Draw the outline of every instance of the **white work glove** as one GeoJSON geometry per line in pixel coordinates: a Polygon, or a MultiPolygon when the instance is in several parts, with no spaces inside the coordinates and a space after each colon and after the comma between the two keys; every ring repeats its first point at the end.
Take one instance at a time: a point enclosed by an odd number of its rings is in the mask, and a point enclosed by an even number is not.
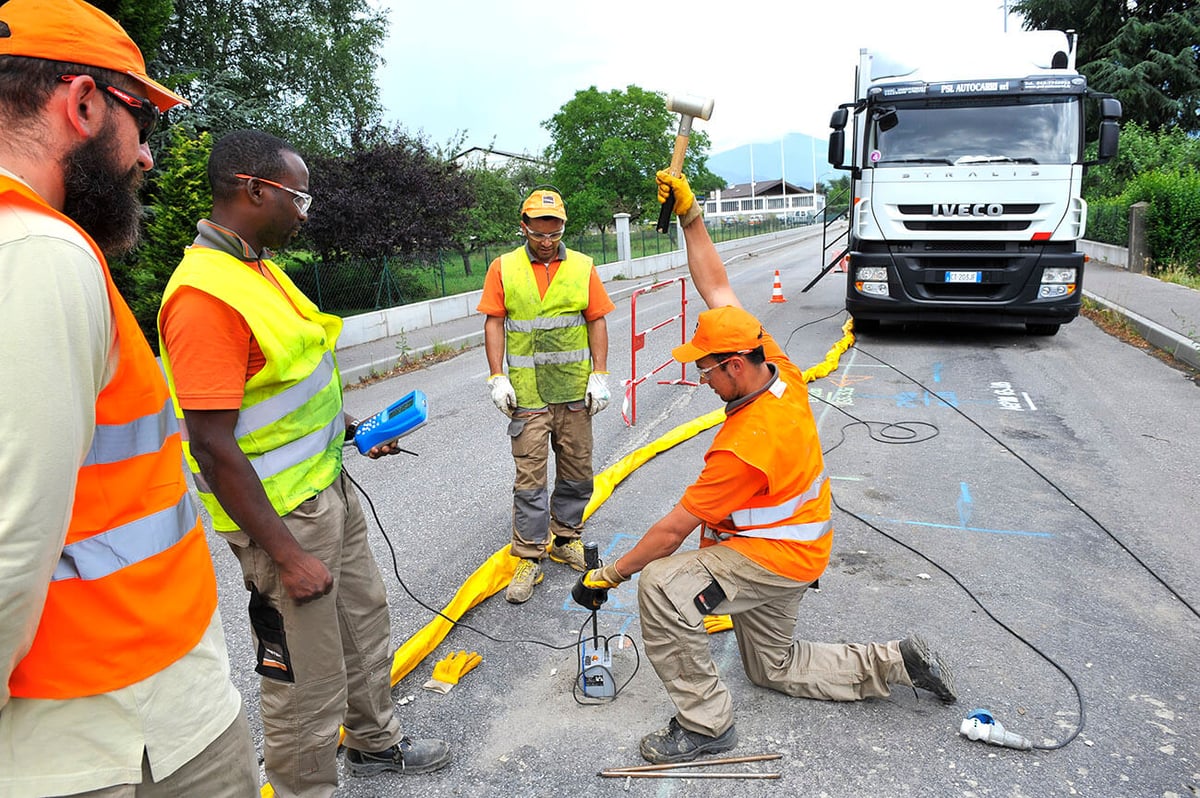
{"type": "Polygon", "coordinates": [[[590,416],[594,416],[605,408],[609,403],[611,396],[607,383],[607,372],[592,372],[588,379],[585,401],[590,416]]]}
{"type": "Polygon", "coordinates": [[[499,410],[507,416],[511,418],[517,406],[515,392],[509,378],[503,374],[494,374],[487,381],[490,388],[490,396],[492,401],[499,410]]]}

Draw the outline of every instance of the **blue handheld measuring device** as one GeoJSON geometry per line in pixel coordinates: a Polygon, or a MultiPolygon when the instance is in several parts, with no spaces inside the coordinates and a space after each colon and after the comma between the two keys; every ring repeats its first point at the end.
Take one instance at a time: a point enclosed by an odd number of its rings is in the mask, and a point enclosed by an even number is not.
{"type": "Polygon", "coordinates": [[[421,390],[414,390],[385,409],[358,424],[355,430],[354,442],[360,453],[365,454],[375,446],[393,441],[411,432],[424,424],[428,417],[427,398],[421,390]]]}

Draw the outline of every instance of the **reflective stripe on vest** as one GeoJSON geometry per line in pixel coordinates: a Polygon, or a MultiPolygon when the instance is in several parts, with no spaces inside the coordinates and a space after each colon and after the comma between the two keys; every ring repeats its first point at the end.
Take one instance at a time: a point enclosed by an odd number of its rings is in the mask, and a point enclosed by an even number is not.
{"type": "Polygon", "coordinates": [[[139,418],[125,424],[96,424],[93,440],[82,466],[114,463],[141,455],[159,451],[163,446],[167,437],[177,432],[179,426],[174,414],[169,397],[157,413],[139,418]]]}
{"type": "Polygon", "coordinates": [[[778,524],[795,515],[801,505],[818,497],[827,479],[827,472],[823,470],[801,494],[773,506],[755,507],[737,510],[730,514],[734,524],[740,529],[778,524]]]}
{"type": "MultiPolygon", "coordinates": [[[[26,654],[14,665],[7,682],[13,697],[62,700],[105,694],[140,682],[184,657],[195,647],[210,624],[216,605],[216,582],[208,546],[185,480],[178,426],[167,410],[169,400],[160,369],[134,317],[113,282],[102,253],[76,224],[48,206],[26,186],[0,176],[0,205],[50,216],[77,231],[80,245],[90,246],[103,277],[113,321],[116,369],[96,398],[93,441],[79,468],[63,549],[45,595],[38,624],[26,654]]],[[[62,239],[75,242],[64,228],[62,239]]]]}
{"type": "MultiPolygon", "coordinates": [[[[250,460],[250,463],[260,480],[266,480],[323,453],[337,437],[345,433],[345,425],[342,419],[336,418],[325,427],[250,460]]],[[[193,475],[198,490],[209,494],[213,493],[202,473],[198,472],[193,475]]]]}
{"type": "Polygon", "coordinates": [[[332,352],[326,352],[317,368],[306,378],[282,392],[241,410],[234,431],[235,438],[240,438],[250,433],[257,432],[302,407],[310,400],[318,395],[328,384],[334,373],[334,361],[332,352]]]}
{"type": "Polygon", "coordinates": [[[185,494],[175,506],[65,546],[52,578],[53,581],[76,578],[86,580],[100,579],[116,572],[125,567],[144,561],[174,546],[194,527],[198,520],[198,515],[190,495],[185,494]]]}
{"type": "Polygon", "coordinates": [[[818,540],[833,529],[832,520],[828,521],[786,525],[756,529],[740,530],[735,533],[724,532],[705,526],[705,533],[710,539],[718,541],[728,540],[733,537],[750,537],[767,539],[788,540],[803,542],[810,542],[818,540]]]}

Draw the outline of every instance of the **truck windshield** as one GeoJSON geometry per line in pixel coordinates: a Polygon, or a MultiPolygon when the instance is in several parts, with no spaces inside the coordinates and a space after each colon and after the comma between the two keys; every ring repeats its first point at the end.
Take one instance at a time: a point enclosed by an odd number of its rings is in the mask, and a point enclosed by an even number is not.
{"type": "Polygon", "coordinates": [[[1069,164],[1080,160],[1080,100],[1077,96],[982,98],[950,103],[894,104],[894,125],[885,130],[872,121],[867,163],[875,165],[927,163],[934,164],[1005,163],[1069,164]]]}

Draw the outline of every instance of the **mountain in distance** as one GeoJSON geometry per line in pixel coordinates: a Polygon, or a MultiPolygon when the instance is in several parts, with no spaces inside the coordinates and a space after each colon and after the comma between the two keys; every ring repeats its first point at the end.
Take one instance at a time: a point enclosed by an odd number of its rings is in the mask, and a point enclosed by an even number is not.
{"type": "Polygon", "coordinates": [[[788,184],[812,188],[814,176],[827,181],[842,176],[842,172],[832,170],[827,160],[828,140],[815,138],[803,133],[788,133],[780,140],[756,142],[710,155],[707,160],[708,169],[726,180],[731,185],[785,178],[788,184]]]}

